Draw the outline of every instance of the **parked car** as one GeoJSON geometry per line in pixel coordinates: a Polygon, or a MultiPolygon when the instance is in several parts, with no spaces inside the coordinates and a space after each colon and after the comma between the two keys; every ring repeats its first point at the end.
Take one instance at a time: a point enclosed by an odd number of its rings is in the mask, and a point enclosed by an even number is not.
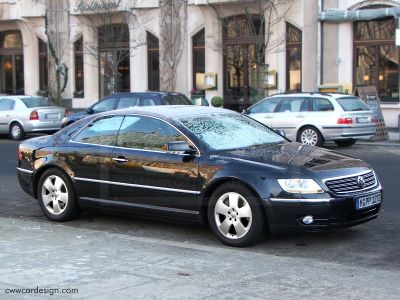
{"type": "Polygon", "coordinates": [[[370,138],[375,134],[376,128],[376,119],[373,112],[365,103],[355,96],[346,94],[306,93],[297,93],[293,94],[278,94],[267,98],[255,104],[248,109],[244,111],[245,114],[272,128],[285,131],[286,136],[290,139],[308,145],[322,146],[325,141],[333,141],[339,146],[345,147],[352,146],[360,138],[370,138]]]}
{"type": "Polygon", "coordinates": [[[158,217],[180,219],[187,221],[208,223],[215,235],[224,243],[231,246],[247,246],[260,239],[268,228],[272,234],[284,230],[296,230],[317,231],[359,224],[377,218],[382,200],[381,185],[373,169],[361,160],[320,148],[289,141],[264,125],[248,117],[222,108],[177,106],[159,107],[152,106],[106,112],[80,120],[52,135],[27,140],[20,144],[18,152],[18,180],[25,192],[37,199],[45,216],[53,221],[67,221],[77,217],[81,209],[98,209],[158,217]]]}
{"type": "Polygon", "coordinates": [[[87,116],[107,111],[118,109],[122,109],[131,107],[142,106],[167,105],[193,105],[192,101],[187,98],[184,94],[168,92],[142,92],[140,93],[117,93],[106,97],[95,103],[86,110],[76,113],[64,118],[62,122],[62,127],[68,126],[74,122],[87,116]]]}
{"type": "Polygon", "coordinates": [[[53,132],[59,130],[61,127],[61,123],[66,114],[65,108],[55,106],[49,99],[37,96],[0,96],[0,134],[9,134],[12,139],[17,140],[24,138],[25,134],[40,132],[53,132]]]}

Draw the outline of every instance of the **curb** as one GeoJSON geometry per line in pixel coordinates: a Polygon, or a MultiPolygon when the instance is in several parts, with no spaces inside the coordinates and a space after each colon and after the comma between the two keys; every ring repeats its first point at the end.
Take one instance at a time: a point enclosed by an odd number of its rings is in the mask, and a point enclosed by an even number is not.
{"type": "Polygon", "coordinates": [[[357,145],[375,146],[387,146],[400,147],[400,142],[395,141],[389,142],[377,142],[361,141],[357,141],[356,144],[357,145]]]}

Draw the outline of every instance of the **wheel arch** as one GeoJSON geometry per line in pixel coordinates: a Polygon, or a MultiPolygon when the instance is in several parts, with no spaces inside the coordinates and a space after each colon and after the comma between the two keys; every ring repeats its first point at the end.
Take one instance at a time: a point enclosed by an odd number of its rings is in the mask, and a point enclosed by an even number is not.
{"type": "Polygon", "coordinates": [[[202,194],[201,201],[201,209],[203,221],[206,224],[208,224],[208,218],[207,209],[210,198],[213,192],[220,186],[229,182],[243,185],[245,187],[255,194],[258,200],[263,207],[264,208],[263,213],[265,220],[267,220],[267,216],[265,208],[265,204],[263,203],[262,198],[260,194],[254,186],[247,182],[243,180],[236,177],[222,177],[224,178],[219,178],[210,183],[202,194]]]}
{"type": "Polygon", "coordinates": [[[323,141],[325,141],[325,139],[320,128],[316,125],[312,124],[303,124],[297,129],[296,136],[296,141],[299,142],[299,140],[300,134],[303,129],[307,127],[315,128],[319,133],[321,136],[323,141]]]}
{"type": "MultiPolygon", "coordinates": [[[[68,174],[68,172],[60,166],[55,164],[46,164],[37,170],[34,175],[33,182],[33,191],[35,199],[39,198],[38,197],[38,183],[40,179],[44,173],[45,172],[50,169],[56,169],[62,172],[71,182],[72,184],[72,178],[71,174],[68,174]]],[[[75,190],[75,188],[73,192],[76,194],[75,190]]]]}

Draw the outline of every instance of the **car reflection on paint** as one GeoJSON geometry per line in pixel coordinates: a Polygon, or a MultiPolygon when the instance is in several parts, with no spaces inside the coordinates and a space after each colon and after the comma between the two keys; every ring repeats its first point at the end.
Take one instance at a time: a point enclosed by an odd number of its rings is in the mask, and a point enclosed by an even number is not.
{"type": "Polygon", "coordinates": [[[194,110],[189,106],[157,106],[114,111],[103,113],[80,120],[51,136],[33,138],[20,144],[18,157],[18,177],[21,187],[30,195],[37,199],[44,214],[52,221],[67,221],[76,218],[82,210],[96,209],[140,215],[206,223],[220,241],[231,246],[245,246],[255,243],[268,231],[273,234],[283,231],[294,230],[318,231],[364,223],[378,216],[382,200],[381,185],[375,173],[369,165],[358,159],[320,148],[291,142],[264,125],[246,116],[224,109],[208,107],[198,107],[194,110]]]}

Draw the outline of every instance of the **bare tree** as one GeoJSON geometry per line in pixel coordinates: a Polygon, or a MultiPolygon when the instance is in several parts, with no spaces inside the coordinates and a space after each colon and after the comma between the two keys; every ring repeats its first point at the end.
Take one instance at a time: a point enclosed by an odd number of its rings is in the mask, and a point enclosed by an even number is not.
{"type": "MultiPolygon", "coordinates": [[[[278,25],[290,11],[293,4],[293,0],[241,0],[233,4],[236,14],[233,18],[224,16],[223,3],[219,3],[211,5],[215,12],[222,26],[224,32],[222,41],[216,43],[215,47],[224,54],[227,64],[232,66],[236,78],[235,82],[236,86],[235,88],[236,98],[238,99],[247,93],[252,94],[257,93],[253,97],[254,102],[264,97],[265,91],[264,87],[265,83],[265,78],[269,65],[266,60],[267,54],[282,51],[286,40],[285,35],[278,37],[274,34],[278,25]],[[253,81],[254,86],[250,87],[245,83],[242,87],[240,82],[248,80],[249,73],[243,69],[252,66],[254,70],[255,77],[253,81]]],[[[248,106],[250,98],[246,97],[244,105],[248,106]]]]}
{"type": "Polygon", "coordinates": [[[184,0],[159,0],[160,12],[160,89],[166,91],[174,91],[176,88],[177,70],[185,45],[187,14],[187,2],[184,0]]]}
{"type": "Polygon", "coordinates": [[[49,67],[48,94],[51,99],[59,105],[62,103],[62,95],[68,83],[68,68],[65,62],[69,47],[69,1],[65,0],[53,0],[51,1],[43,1],[46,6],[45,23],[45,34],[47,38],[47,44],[49,56],[48,63],[49,61],[49,67]]]}

